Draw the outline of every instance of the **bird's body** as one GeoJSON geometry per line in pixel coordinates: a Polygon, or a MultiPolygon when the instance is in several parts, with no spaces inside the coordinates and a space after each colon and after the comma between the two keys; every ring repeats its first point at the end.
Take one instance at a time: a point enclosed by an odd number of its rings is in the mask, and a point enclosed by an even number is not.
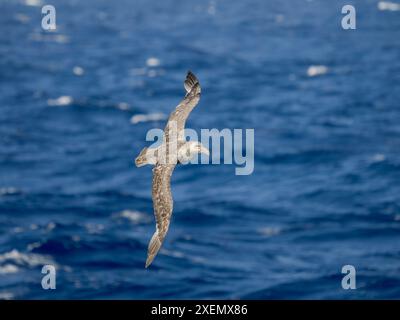
{"type": "Polygon", "coordinates": [[[152,192],[153,205],[156,224],[156,230],[151,239],[148,248],[148,253],[146,263],[146,268],[150,265],[158,252],[166,235],[168,230],[173,209],[173,202],[171,190],[171,176],[175,168],[178,163],[187,163],[191,158],[199,153],[210,153],[201,143],[193,141],[186,142],[184,132],[186,120],[193,109],[197,104],[200,98],[201,87],[195,75],[189,71],[184,84],[186,95],[182,101],[170,115],[164,131],[163,143],[158,148],[144,148],[135,160],[135,164],[139,167],[148,164],[154,165],[153,171],[152,192]]]}

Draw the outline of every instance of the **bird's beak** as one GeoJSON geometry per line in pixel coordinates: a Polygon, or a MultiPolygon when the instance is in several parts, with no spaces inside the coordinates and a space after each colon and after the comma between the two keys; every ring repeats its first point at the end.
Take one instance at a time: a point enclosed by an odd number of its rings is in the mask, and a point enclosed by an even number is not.
{"type": "Polygon", "coordinates": [[[145,165],[146,165],[146,163],[145,159],[142,158],[144,157],[139,156],[135,159],[135,163],[136,167],[141,167],[145,165]]]}
{"type": "Polygon", "coordinates": [[[210,155],[210,154],[209,150],[205,147],[201,145],[199,149],[200,149],[199,151],[200,153],[205,154],[208,156],[210,155]]]}

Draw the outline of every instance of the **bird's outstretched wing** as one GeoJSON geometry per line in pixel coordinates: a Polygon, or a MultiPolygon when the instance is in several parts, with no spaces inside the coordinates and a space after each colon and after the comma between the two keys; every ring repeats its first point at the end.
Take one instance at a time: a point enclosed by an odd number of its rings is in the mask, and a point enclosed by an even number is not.
{"type": "Polygon", "coordinates": [[[190,71],[188,71],[184,84],[186,94],[184,98],[170,115],[166,126],[164,130],[165,135],[164,142],[168,144],[172,138],[176,135],[178,140],[183,140],[184,129],[186,121],[190,113],[193,109],[198,103],[200,99],[201,88],[198,80],[196,76],[190,71]]]}
{"type": "Polygon", "coordinates": [[[166,126],[164,130],[164,138],[163,145],[166,147],[160,152],[156,166],[153,169],[153,179],[152,194],[155,218],[156,220],[156,230],[151,239],[148,248],[148,253],[146,263],[146,268],[151,264],[158,252],[162,244],[168,230],[173,207],[173,202],[170,184],[171,176],[176,164],[176,153],[172,146],[177,147],[177,142],[184,140],[184,129],[186,121],[190,113],[199,101],[201,89],[199,82],[195,75],[189,71],[186,77],[184,84],[186,94],[184,98],[176,108],[170,115],[166,126]],[[175,155],[171,162],[167,160],[175,155]],[[164,157],[161,155],[165,153],[164,157]]]}
{"type": "Polygon", "coordinates": [[[173,202],[170,183],[172,173],[176,165],[174,164],[157,164],[153,169],[152,194],[154,212],[156,223],[156,230],[151,239],[148,248],[148,253],[145,267],[147,268],[150,265],[157,254],[162,244],[168,230],[173,207],[173,202]]]}

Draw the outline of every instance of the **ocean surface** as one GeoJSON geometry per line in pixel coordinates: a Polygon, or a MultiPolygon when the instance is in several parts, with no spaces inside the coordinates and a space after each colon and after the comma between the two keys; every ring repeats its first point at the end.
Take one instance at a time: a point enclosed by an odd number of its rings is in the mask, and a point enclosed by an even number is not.
{"type": "Polygon", "coordinates": [[[385,2],[373,0],[351,1],[356,10],[356,30],[345,30],[341,28],[342,8],[348,1],[299,0],[285,1],[187,1],[107,0],[71,1],[51,0],[56,9],[57,31],[44,31],[41,26],[41,0],[2,1],[0,8],[0,299],[400,299],[400,1],[385,2]],[[236,164],[188,165],[177,167],[172,178],[174,210],[170,229],[161,251],[149,269],[144,269],[148,242],[155,229],[151,195],[151,167],[136,168],[133,161],[142,148],[150,143],[145,141],[147,130],[164,127],[166,118],[184,95],[183,83],[187,70],[193,70],[202,84],[202,98],[186,125],[200,133],[201,128],[255,129],[254,172],[246,176],[235,175],[236,164]],[[48,263],[56,267],[56,290],[42,290],[42,267],[48,263]],[[356,290],[342,289],[343,265],[353,265],[356,271],[356,290]]]}

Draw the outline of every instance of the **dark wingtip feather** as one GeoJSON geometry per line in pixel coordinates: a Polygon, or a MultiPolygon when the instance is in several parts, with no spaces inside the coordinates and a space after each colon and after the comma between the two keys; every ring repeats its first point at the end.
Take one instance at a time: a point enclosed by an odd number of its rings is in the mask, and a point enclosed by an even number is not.
{"type": "Polygon", "coordinates": [[[186,78],[184,84],[185,88],[187,92],[190,92],[193,87],[197,84],[199,83],[199,82],[196,76],[189,70],[188,70],[186,78]]]}

